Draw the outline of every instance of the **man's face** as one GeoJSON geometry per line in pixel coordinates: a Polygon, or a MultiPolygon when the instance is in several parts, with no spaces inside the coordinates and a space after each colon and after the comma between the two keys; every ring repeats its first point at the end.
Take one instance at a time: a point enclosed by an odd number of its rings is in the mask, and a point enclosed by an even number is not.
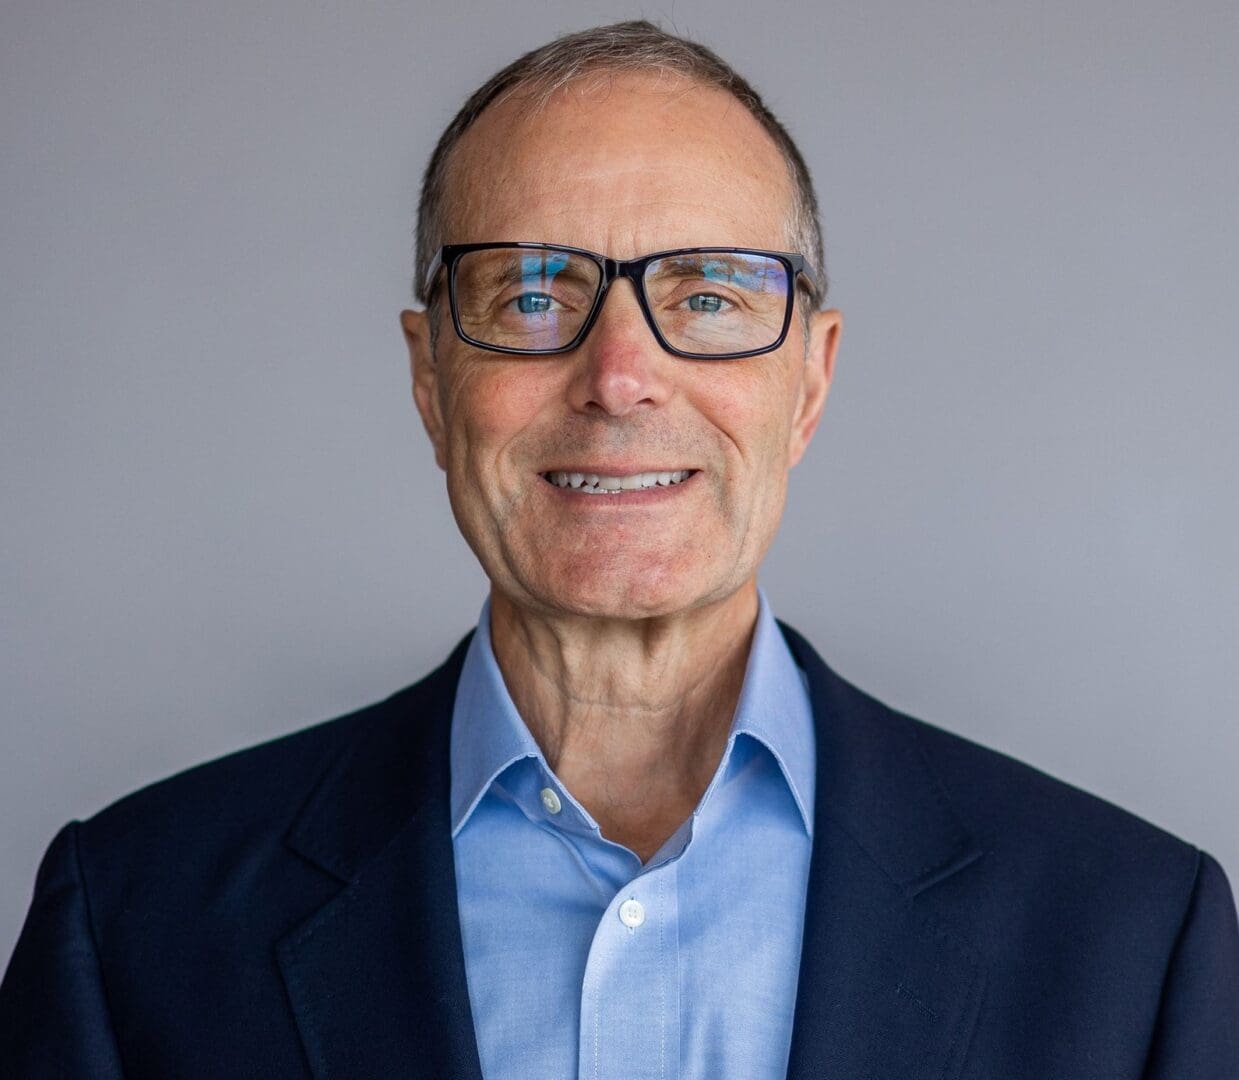
{"type": "MultiPolygon", "coordinates": [[[[443,469],[455,518],[494,586],[523,608],[596,617],[637,618],[675,613],[723,600],[752,579],[781,519],[789,468],[799,460],[816,425],[828,390],[839,328],[838,312],[814,314],[807,343],[797,315],[782,348],[754,358],[713,361],[684,360],[662,350],[644,320],[630,281],[618,280],[585,342],[570,354],[517,358],[480,350],[457,339],[443,302],[435,356],[424,313],[403,313],[413,364],[415,398],[443,469]],[[555,471],[622,475],[687,471],[692,475],[677,485],[599,495],[556,486],[546,476],[555,471]]],[[[776,146],[738,101],[721,91],[646,75],[624,75],[597,86],[561,89],[546,107],[527,116],[512,102],[487,110],[459,143],[450,173],[450,242],[537,241],[581,247],[621,259],[686,246],[736,246],[787,251],[792,187],[776,146]]]]}

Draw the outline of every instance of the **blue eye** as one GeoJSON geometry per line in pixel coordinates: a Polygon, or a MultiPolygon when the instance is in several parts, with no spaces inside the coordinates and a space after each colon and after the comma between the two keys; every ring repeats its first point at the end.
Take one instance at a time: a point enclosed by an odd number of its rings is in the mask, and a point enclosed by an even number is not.
{"type": "Polygon", "coordinates": [[[524,314],[545,313],[551,309],[552,298],[548,295],[543,293],[523,293],[517,299],[517,306],[519,311],[524,314]]]}
{"type": "Polygon", "coordinates": [[[723,310],[724,301],[721,297],[711,294],[694,294],[688,298],[689,309],[694,312],[717,313],[723,310]]]}

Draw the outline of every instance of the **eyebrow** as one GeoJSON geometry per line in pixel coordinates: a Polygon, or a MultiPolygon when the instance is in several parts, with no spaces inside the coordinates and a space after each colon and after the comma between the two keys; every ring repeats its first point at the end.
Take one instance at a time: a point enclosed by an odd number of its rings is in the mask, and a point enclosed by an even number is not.
{"type": "Polygon", "coordinates": [[[787,276],[782,264],[770,259],[761,269],[745,263],[742,257],[728,258],[717,253],[703,253],[696,255],[683,255],[668,257],[658,264],[657,277],[701,277],[707,280],[724,282],[742,287],[749,287],[772,280],[785,281],[787,276]],[[717,269],[724,269],[724,274],[717,269]]]}
{"type": "Polygon", "coordinates": [[[585,271],[594,264],[584,264],[580,261],[565,257],[563,262],[558,263],[553,252],[550,257],[517,253],[508,256],[500,262],[488,264],[465,276],[471,283],[480,287],[493,288],[508,284],[514,281],[541,280],[577,282],[592,287],[597,284],[598,276],[596,270],[592,275],[585,271]]]}

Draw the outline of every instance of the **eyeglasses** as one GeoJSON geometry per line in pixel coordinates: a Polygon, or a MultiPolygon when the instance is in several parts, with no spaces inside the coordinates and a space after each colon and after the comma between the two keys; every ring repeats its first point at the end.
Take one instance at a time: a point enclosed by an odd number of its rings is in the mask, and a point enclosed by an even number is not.
{"type": "Polygon", "coordinates": [[[632,280],[644,318],[662,348],[674,355],[692,359],[738,359],[770,352],[783,344],[790,326],[798,277],[803,275],[811,295],[816,296],[816,279],[803,255],[732,247],[695,247],[662,251],[622,262],[585,249],[537,243],[511,242],[443,246],[430,265],[426,278],[430,292],[440,270],[446,268],[452,321],[458,337],[473,346],[505,354],[544,355],[568,352],[580,346],[599,315],[609,286],[620,276],[632,280]]]}

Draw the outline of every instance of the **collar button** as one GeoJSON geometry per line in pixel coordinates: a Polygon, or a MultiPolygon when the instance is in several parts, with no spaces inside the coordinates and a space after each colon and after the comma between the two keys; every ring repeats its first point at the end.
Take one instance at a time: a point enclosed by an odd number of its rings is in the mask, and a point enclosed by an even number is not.
{"type": "Polygon", "coordinates": [[[559,814],[562,808],[561,801],[555,791],[549,787],[541,789],[540,796],[541,802],[545,810],[551,815],[555,815],[559,814]]]}

